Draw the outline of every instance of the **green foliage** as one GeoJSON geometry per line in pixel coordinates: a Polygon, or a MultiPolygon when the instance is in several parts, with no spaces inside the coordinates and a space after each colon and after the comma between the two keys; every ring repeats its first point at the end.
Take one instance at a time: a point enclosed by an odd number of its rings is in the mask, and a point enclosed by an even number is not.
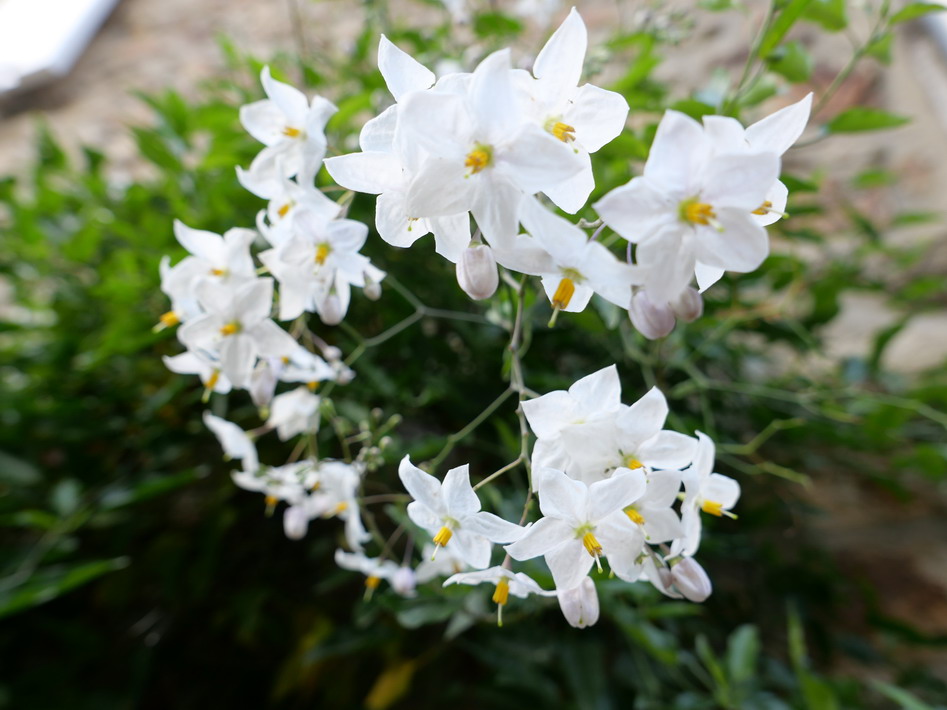
{"type": "MultiPolygon", "coordinates": [[[[821,372],[809,366],[824,348],[819,329],[835,320],[847,293],[886,292],[903,312],[942,301],[946,283],[935,275],[893,288],[869,266],[881,259],[908,269],[925,257],[886,245],[883,235],[901,224],[925,225],[930,216],[905,213],[880,222],[848,202],[824,198],[822,174],[783,176],[793,193],[790,220],[774,228],[781,244],[760,271],[724,281],[706,294],[706,315],[657,343],[644,341],[619,310],[601,303],[548,329],[549,308],[533,283],[526,289],[522,359],[528,384],[539,393],[563,387],[602,366],[618,361],[627,394],[660,384],[672,402],[675,429],[705,431],[720,442],[718,471],[739,477],[745,489],[738,523],[714,520],[702,553],[718,589],[702,607],[662,598],[652,589],[599,578],[603,621],[582,633],[564,626],[555,600],[509,607],[498,631],[488,590],[422,587],[413,601],[382,590],[369,603],[357,579],[333,566],[334,528],[317,522],[305,542],[289,542],[255,497],[234,488],[202,423],[199,384],[166,371],[160,357],[180,351],[171,334],[150,331],[167,304],[157,288],[160,256],[182,256],[171,234],[171,219],[214,232],[251,224],[262,203],[237,185],[232,167],[249,163],[258,148],[236,122],[238,104],[260,97],[255,78],[261,63],[224,44],[231,70],[194,102],[172,92],[142,98],[156,113],[153,125],[131,129],[142,159],[155,175],[123,187],[109,180],[107,159],[93,147],[72,159],[44,126],[38,132],[36,169],[29,179],[0,181],[1,274],[28,317],[0,322],[0,545],[0,615],[5,617],[0,707],[417,707],[633,707],[639,710],[874,708],[887,699],[909,709],[945,702],[947,689],[867,641],[874,628],[838,621],[872,596],[814,543],[800,539],[798,520],[814,513],[800,490],[834,471],[905,497],[918,480],[942,480],[946,469],[947,383],[941,370],[911,382],[883,371],[883,354],[905,321],[878,335],[871,355],[821,372]],[[829,676],[833,659],[865,659],[884,666],[905,687],[829,676]],[[858,242],[850,255],[825,248],[842,233],[858,242]],[[834,255],[812,261],[797,254],[807,245],[834,255]],[[788,352],[802,367],[777,367],[776,352],[788,352]]],[[[372,237],[368,254],[391,274],[381,302],[354,301],[348,327],[319,331],[348,355],[359,375],[353,383],[324,394],[338,416],[319,434],[319,450],[338,457],[351,437],[393,438],[377,476],[378,496],[401,492],[393,472],[402,453],[448,465],[469,461],[480,476],[511,461],[519,451],[513,400],[502,396],[503,355],[515,309],[510,287],[486,310],[468,302],[427,237],[409,251],[392,249],[372,237]],[[496,414],[462,440],[454,436],[494,402],[496,414]]],[[[844,2],[792,0],[775,4],[741,75],[686,96],[655,78],[663,56],[677,50],[662,30],[617,31],[606,45],[609,63],[624,68],[612,86],[629,98],[636,126],[596,155],[596,198],[641,170],[661,112],[670,106],[695,117],[722,111],[751,123],[760,102],[809,77],[818,59],[790,32],[802,20],[835,32],[848,26],[844,2]]],[[[328,128],[332,146],[351,145],[363,119],[379,108],[382,84],[371,55],[379,28],[427,61],[459,53],[454,27],[404,28],[370,24],[347,57],[274,63],[274,74],[318,84],[341,108],[328,128]]],[[[906,119],[874,109],[853,108],[838,115],[820,135],[894,127],[906,119]]],[[[475,15],[473,30],[490,47],[522,34],[523,23],[491,9],[475,15]]],[[[246,397],[214,399],[216,411],[240,422],[255,418],[246,397]]],[[[857,177],[856,190],[882,189],[897,177],[879,167],[857,177]]],[[[879,29],[856,54],[885,59],[892,37],[879,29]]],[[[359,194],[348,215],[372,224],[373,199],[359,194]]],[[[397,505],[383,505],[391,526],[410,525],[397,505]]],[[[914,4],[891,16],[887,26],[922,14],[914,4]]],[[[505,498],[490,486],[482,491],[494,507],[505,498]]],[[[529,572],[548,588],[548,575],[539,564],[529,572]]],[[[730,2],[709,2],[710,11],[731,12],[730,2]]]]}

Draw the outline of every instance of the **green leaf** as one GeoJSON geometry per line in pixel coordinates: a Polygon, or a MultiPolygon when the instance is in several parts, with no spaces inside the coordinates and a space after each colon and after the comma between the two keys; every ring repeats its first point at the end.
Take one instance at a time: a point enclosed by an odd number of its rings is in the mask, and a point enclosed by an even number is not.
{"type": "Polygon", "coordinates": [[[129,560],[126,556],[112,559],[87,562],[41,569],[24,583],[7,592],[0,594],[0,618],[50,601],[109,572],[120,570],[128,566],[129,560]]]}
{"type": "Polygon", "coordinates": [[[478,14],[474,19],[474,31],[479,38],[513,36],[520,34],[524,28],[523,24],[513,17],[499,12],[489,12],[478,14]]]}
{"type": "Polygon", "coordinates": [[[846,0],[814,0],[805,11],[804,19],[817,23],[829,32],[836,32],[845,29],[848,24],[846,13],[846,0]]]}
{"type": "Polygon", "coordinates": [[[65,517],[76,511],[80,503],[81,488],[78,482],[73,479],[67,479],[60,482],[53,488],[50,501],[53,509],[63,517],[65,517]]]}
{"type": "Polygon", "coordinates": [[[894,37],[893,32],[887,32],[873,38],[864,50],[865,55],[876,59],[886,65],[890,64],[891,60],[891,49],[894,37]]]}
{"type": "Polygon", "coordinates": [[[742,684],[748,682],[755,674],[760,648],[759,634],[755,626],[747,624],[740,627],[731,635],[728,644],[726,661],[730,678],[735,684],[742,684]]]}
{"type": "Polygon", "coordinates": [[[871,683],[877,691],[889,699],[895,701],[904,710],[934,710],[931,706],[919,700],[914,696],[906,691],[884,682],[875,680],[871,683]]]}
{"type": "Polygon", "coordinates": [[[947,7],[936,3],[912,3],[904,7],[892,16],[889,22],[890,25],[906,22],[934,12],[944,11],[947,7]]]}
{"type": "Polygon", "coordinates": [[[807,50],[798,42],[794,41],[780,47],[766,59],[771,70],[776,73],[795,83],[802,83],[810,78],[813,68],[813,59],[807,50]]]}
{"type": "Polygon", "coordinates": [[[0,483],[8,484],[18,486],[25,486],[34,484],[40,481],[41,477],[39,470],[34,466],[28,462],[5,453],[0,452],[0,483]]]}
{"type": "Polygon", "coordinates": [[[812,0],[791,0],[788,4],[778,15],[761,42],[757,55],[762,59],[766,59],[776,48],[788,32],[800,17],[812,0]]]}
{"type": "Polygon", "coordinates": [[[183,168],[181,162],[165,140],[156,130],[138,127],[134,127],[132,131],[142,155],[158,167],[167,169],[175,173],[180,172],[183,168]]]}
{"type": "Polygon", "coordinates": [[[825,126],[830,133],[846,133],[886,129],[900,126],[910,122],[909,118],[901,116],[879,109],[864,107],[855,107],[842,112],[835,117],[825,126]]]}

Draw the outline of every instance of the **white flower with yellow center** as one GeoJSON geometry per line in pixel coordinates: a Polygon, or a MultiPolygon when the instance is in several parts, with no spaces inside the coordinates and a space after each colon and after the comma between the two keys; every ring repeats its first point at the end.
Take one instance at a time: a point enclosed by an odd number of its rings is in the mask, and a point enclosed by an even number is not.
{"type": "Polygon", "coordinates": [[[502,609],[507,604],[510,595],[524,600],[531,594],[542,596],[556,596],[556,590],[547,591],[543,589],[530,577],[524,573],[515,573],[503,566],[495,566],[484,570],[455,574],[444,581],[443,586],[455,584],[478,585],[484,583],[495,585],[492,601],[497,605],[497,618],[498,626],[502,627],[502,609]]]}
{"type": "Polygon", "coordinates": [[[267,146],[263,151],[274,164],[278,164],[286,177],[299,175],[302,182],[310,181],[315,177],[325,153],[327,144],[324,131],[327,120],[338,110],[331,102],[319,96],[314,97],[311,104],[303,93],[290,85],[272,79],[268,65],[261,70],[261,82],[268,98],[240,107],[240,120],[245,129],[256,139],[267,146]]]}
{"type": "Polygon", "coordinates": [[[641,497],[647,486],[642,470],[629,470],[589,486],[554,469],[544,469],[538,473],[539,504],[543,517],[527,528],[520,539],[505,548],[510,556],[520,561],[543,555],[552,574],[558,590],[569,590],[578,586],[595,563],[601,571],[601,558],[605,557],[616,576],[627,581],[637,580],[640,570],[637,559],[643,547],[644,537],[638,525],[634,524],[622,510],[641,497]]]}
{"type": "Polygon", "coordinates": [[[344,569],[360,572],[365,576],[365,598],[369,600],[383,579],[390,582],[400,568],[393,561],[367,557],[362,552],[349,553],[337,548],[335,555],[335,563],[344,569]]]}
{"type": "Polygon", "coordinates": [[[694,462],[683,474],[685,496],[682,506],[682,520],[684,531],[684,537],[672,546],[672,553],[689,557],[696,553],[700,543],[701,533],[701,513],[722,517],[737,518],[730,510],[736,505],[741,493],[739,483],[732,478],[713,472],[715,452],[714,442],[702,432],[697,432],[698,444],[694,462]]]}
{"type": "Polygon", "coordinates": [[[495,247],[511,240],[517,233],[519,207],[524,197],[552,188],[576,175],[584,165],[571,147],[524,117],[518,110],[512,81],[509,50],[502,50],[487,57],[472,74],[466,94],[439,92],[413,92],[399,106],[397,140],[417,146],[425,155],[407,191],[407,213],[414,218],[442,217],[470,211],[487,241],[495,247]]]}
{"type": "Polygon", "coordinates": [[[469,467],[466,465],[449,470],[442,482],[411,464],[409,457],[405,455],[399,467],[399,477],[414,500],[407,507],[408,516],[416,525],[434,534],[432,540],[436,547],[445,547],[451,550],[454,556],[476,569],[486,568],[490,562],[492,543],[507,543],[517,539],[522,534],[523,529],[490,513],[481,511],[481,504],[469,481],[469,467]]]}
{"type": "Polygon", "coordinates": [[[320,418],[319,410],[320,398],[311,392],[308,387],[299,387],[293,390],[275,396],[270,405],[270,415],[267,421],[267,426],[276,429],[278,437],[283,441],[302,433],[311,433],[318,429],[320,418]]]}
{"type": "Polygon", "coordinates": [[[256,473],[260,467],[259,460],[255,445],[250,438],[239,426],[205,411],[203,417],[204,423],[212,432],[218,440],[227,458],[241,460],[243,472],[251,475],[256,473]]]}
{"type": "Polygon", "coordinates": [[[690,281],[696,262],[726,270],[746,272],[756,269],[768,254],[768,239],[764,228],[755,221],[753,212],[761,207],[779,172],[779,156],[773,151],[715,154],[713,143],[700,123],[679,112],[668,111],[660,123],[642,176],[610,192],[594,205],[606,224],[627,240],[638,244],[636,262],[649,268],[646,290],[656,304],[674,300],[690,281]]]}
{"type": "Polygon", "coordinates": [[[566,19],[550,38],[535,60],[531,75],[523,70],[515,72],[514,79],[525,114],[554,137],[572,147],[584,167],[571,178],[545,190],[545,194],[564,211],[574,213],[584,205],[594,187],[590,155],[616,137],[623,131],[629,109],[627,101],[619,94],[588,84],[579,86],[587,45],[587,30],[578,12],[574,7],[566,19]]]}

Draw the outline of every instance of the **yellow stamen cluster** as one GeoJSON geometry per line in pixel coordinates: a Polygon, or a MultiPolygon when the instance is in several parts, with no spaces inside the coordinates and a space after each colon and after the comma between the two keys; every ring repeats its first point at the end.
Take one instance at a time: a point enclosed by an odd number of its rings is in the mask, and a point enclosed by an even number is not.
{"type": "Polygon", "coordinates": [[[624,467],[634,470],[640,468],[644,468],[644,464],[633,456],[629,455],[624,457],[623,462],[624,467]]]}
{"type": "Polygon", "coordinates": [[[567,308],[575,292],[575,284],[573,280],[569,278],[563,278],[558,285],[552,299],[552,306],[557,309],[563,309],[567,308]]]}
{"type": "Polygon", "coordinates": [[[503,577],[497,583],[492,599],[493,602],[499,605],[504,605],[507,603],[509,594],[509,583],[507,578],[503,577]]]}
{"type": "Polygon", "coordinates": [[[708,500],[704,500],[701,505],[702,512],[719,517],[728,517],[732,519],[737,519],[736,515],[723,509],[723,504],[720,502],[708,500]]]}
{"type": "Polygon", "coordinates": [[[275,507],[280,500],[275,496],[271,495],[267,495],[265,498],[266,507],[270,508],[275,507]]]}
{"type": "Polygon", "coordinates": [[[221,335],[226,336],[230,336],[235,334],[240,331],[240,324],[237,322],[230,322],[221,327],[220,330],[221,335]]]}
{"type": "Polygon", "coordinates": [[[547,126],[547,130],[556,138],[563,142],[571,142],[575,140],[575,128],[560,121],[556,121],[547,126]]]}
{"type": "Polygon", "coordinates": [[[214,370],[210,376],[205,384],[205,388],[212,391],[217,384],[219,380],[220,376],[220,370],[214,370]]]}
{"type": "Polygon", "coordinates": [[[333,515],[339,515],[344,512],[349,508],[349,504],[343,500],[337,504],[333,510],[333,515]]]}
{"type": "Polygon", "coordinates": [[[315,392],[318,387],[320,383],[317,381],[311,381],[306,383],[308,388],[311,392],[315,392]]]}
{"type": "Polygon", "coordinates": [[[377,589],[381,581],[381,578],[373,575],[366,577],[364,585],[365,584],[366,589],[373,590],[377,589]]]}
{"type": "Polygon", "coordinates": [[[490,147],[478,144],[471,152],[467,154],[464,165],[471,170],[469,174],[475,174],[490,166],[492,162],[492,151],[490,147]]]}
{"type": "Polygon", "coordinates": [[[284,127],[282,133],[286,136],[292,138],[296,138],[302,136],[302,131],[294,127],[288,126],[284,127]]]}
{"type": "Polygon", "coordinates": [[[178,315],[173,311],[168,311],[159,317],[160,324],[164,327],[172,327],[180,323],[180,319],[178,315]]]}
{"type": "Polygon", "coordinates": [[[209,273],[214,276],[219,276],[217,277],[223,276],[228,272],[224,269],[212,268],[209,273]]]}
{"type": "Polygon", "coordinates": [[[699,202],[695,199],[685,200],[681,205],[680,210],[682,219],[693,224],[706,225],[712,224],[716,219],[716,215],[711,205],[706,203],[699,202]]]}
{"type": "Polygon", "coordinates": [[[602,547],[592,532],[588,531],[583,535],[582,540],[584,546],[587,552],[593,557],[598,558],[602,553],[602,547]]]}
{"type": "Polygon", "coordinates": [[[772,201],[766,200],[759,208],[753,211],[753,214],[760,215],[765,215],[769,213],[773,205],[772,201]]]}
{"type": "Polygon", "coordinates": [[[436,546],[443,547],[447,545],[452,537],[452,533],[451,529],[445,526],[442,526],[432,540],[436,546]]]}
{"type": "Polygon", "coordinates": [[[316,250],[315,261],[318,265],[323,265],[331,251],[331,247],[327,244],[323,243],[318,245],[316,250]]]}
{"type": "Polygon", "coordinates": [[[290,203],[286,203],[278,208],[277,213],[280,218],[285,217],[293,205],[290,203]]]}
{"type": "Polygon", "coordinates": [[[630,506],[623,510],[631,521],[638,525],[643,525],[645,522],[645,520],[641,513],[634,508],[634,506],[630,506]]]}

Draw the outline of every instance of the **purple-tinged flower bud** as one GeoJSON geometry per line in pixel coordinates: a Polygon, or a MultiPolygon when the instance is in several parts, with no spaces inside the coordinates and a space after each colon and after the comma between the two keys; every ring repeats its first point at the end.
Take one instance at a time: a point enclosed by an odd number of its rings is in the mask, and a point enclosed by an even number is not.
{"type": "Polygon", "coordinates": [[[701,565],[692,558],[687,557],[672,566],[671,575],[675,588],[688,600],[699,603],[705,601],[710,595],[712,591],[711,581],[701,565]]]}
{"type": "Polygon", "coordinates": [[[671,332],[675,325],[675,316],[669,305],[657,305],[650,299],[644,291],[639,291],[632,296],[629,312],[630,319],[635,328],[648,339],[654,340],[665,336],[671,332]]]}
{"type": "Polygon", "coordinates": [[[687,287],[681,292],[677,298],[669,304],[674,314],[680,319],[686,322],[692,322],[701,316],[703,312],[703,300],[701,294],[693,288],[687,287]]]}
{"type": "Polygon", "coordinates": [[[590,577],[586,576],[578,586],[570,590],[560,591],[558,595],[560,606],[564,616],[570,625],[577,628],[584,628],[595,624],[599,617],[599,603],[594,582],[590,577]]]}
{"type": "Polygon", "coordinates": [[[284,532],[289,539],[297,540],[301,539],[305,536],[308,529],[309,518],[305,510],[302,506],[294,505],[289,507],[285,510],[283,518],[284,532]]]}
{"type": "Polygon", "coordinates": [[[330,293],[322,302],[319,309],[319,315],[323,323],[327,325],[336,325],[340,323],[344,316],[340,299],[335,293],[330,293]]]}
{"type": "Polygon", "coordinates": [[[376,301],[380,298],[382,291],[380,283],[366,277],[365,284],[363,291],[365,295],[369,300],[376,301]]]}
{"type": "Polygon", "coordinates": [[[488,298],[494,294],[499,284],[499,278],[496,262],[491,248],[484,244],[471,244],[462,254],[456,265],[456,273],[458,282],[460,286],[468,296],[475,300],[482,300],[488,298]]]}
{"type": "Polygon", "coordinates": [[[411,568],[402,566],[395,571],[390,580],[390,584],[393,590],[399,595],[403,597],[414,597],[417,582],[415,572],[411,568]]]}
{"type": "Polygon", "coordinates": [[[337,346],[327,345],[321,349],[324,358],[329,361],[333,361],[340,360],[342,356],[342,352],[337,346]]]}

